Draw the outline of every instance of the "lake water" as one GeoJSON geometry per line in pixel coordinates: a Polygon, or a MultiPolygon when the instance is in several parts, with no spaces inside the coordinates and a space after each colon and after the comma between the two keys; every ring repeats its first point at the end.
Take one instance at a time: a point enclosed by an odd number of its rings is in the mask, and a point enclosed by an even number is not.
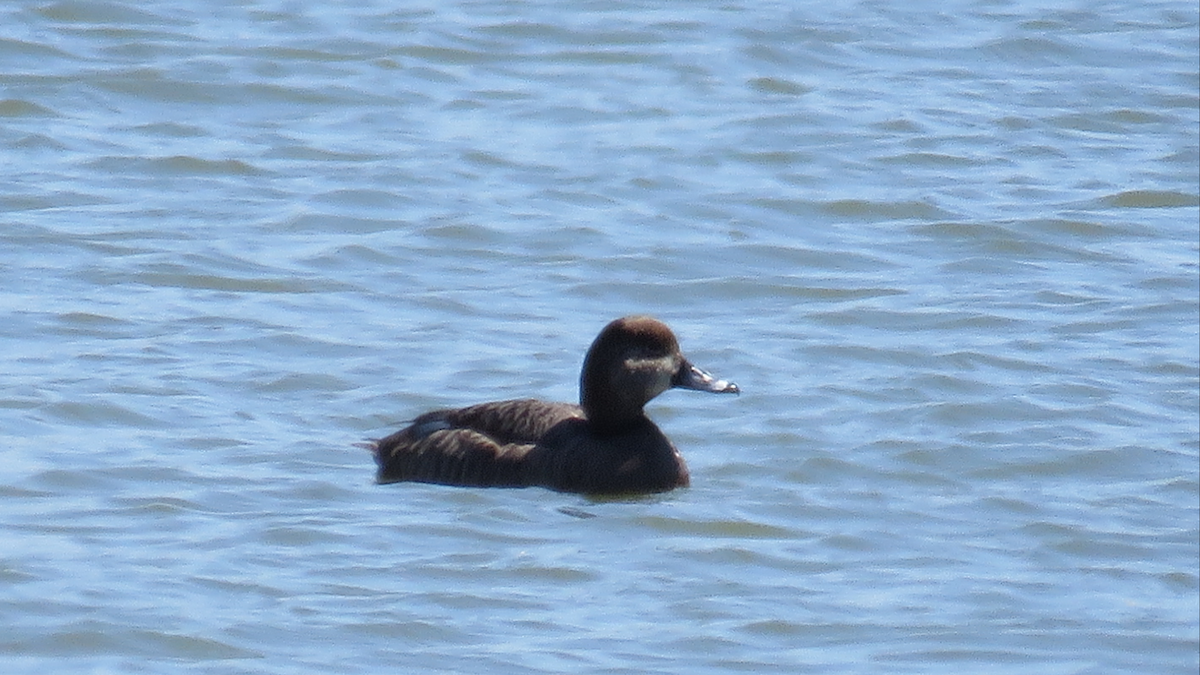
{"type": "Polygon", "coordinates": [[[219,2],[11,1],[0,8],[0,434],[0,668],[6,673],[688,673],[1195,674],[1200,663],[1200,149],[1200,22],[1196,2],[458,2],[219,2]],[[607,320],[636,312],[667,320],[694,362],[742,386],[740,398],[669,392],[648,408],[690,463],[693,487],[653,497],[601,501],[547,491],[374,484],[371,457],[358,446],[430,408],[525,396],[574,401],[582,353],[607,320]]]}

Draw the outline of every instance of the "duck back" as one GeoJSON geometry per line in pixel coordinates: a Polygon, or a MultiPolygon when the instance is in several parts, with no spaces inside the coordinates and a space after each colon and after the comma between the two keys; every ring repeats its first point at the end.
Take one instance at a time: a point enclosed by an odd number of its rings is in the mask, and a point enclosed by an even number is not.
{"type": "Polygon", "coordinates": [[[463,408],[432,411],[418,416],[408,427],[376,442],[373,451],[378,467],[377,480],[381,483],[410,481],[481,487],[530,486],[527,456],[548,431],[564,420],[583,415],[578,406],[524,399],[486,403],[463,408]]]}
{"type": "Polygon", "coordinates": [[[688,485],[688,473],[681,456],[656,426],[646,417],[620,432],[598,435],[590,428],[579,406],[526,399],[481,404],[460,409],[431,411],[418,417],[406,428],[375,443],[373,450],[379,467],[377,476],[380,483],[411,481],[475,487],[516,487],[541,486],[562,491],[588,493],[627,493],[660,491],[688,485]]]}

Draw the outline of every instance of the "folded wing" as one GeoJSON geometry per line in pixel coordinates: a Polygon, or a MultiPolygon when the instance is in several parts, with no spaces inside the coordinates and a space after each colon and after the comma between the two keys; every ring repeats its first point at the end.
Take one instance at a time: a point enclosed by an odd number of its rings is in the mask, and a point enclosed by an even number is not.
{"type": "Polygon", "coordinates": [[[526,458],[551,428],[565,420],[583,417],[579,406],[525,399],[481,404],[460,409],[434,411],[418,416],[410,426],[375,443],[373,449],[378,467],[377,478],[379,482],[415,481],[464,486],[526,486],[532,484],[526,458]]]}

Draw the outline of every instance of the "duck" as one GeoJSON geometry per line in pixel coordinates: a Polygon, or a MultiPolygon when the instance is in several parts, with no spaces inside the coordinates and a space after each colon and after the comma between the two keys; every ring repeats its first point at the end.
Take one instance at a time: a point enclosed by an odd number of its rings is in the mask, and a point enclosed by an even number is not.
{"type": "Polygon", "coordinates": [[[368,444],[377,463],[377,483],[418,482],[467,487],[543,487],[562,492],[601,495],[663,492],[690,485],[689,471],[679,451],[645,413],[644,405],[670,388],[740,395],[739,385],[717,378],[692,364],[681,352],[677,338],[667,325],[649,315],[616,318],[602,329],[586,353],[580,375],[578,404],[526,399],[497,401],[460,408],[435,410],[417,416],[406,428],[368,444]]]}

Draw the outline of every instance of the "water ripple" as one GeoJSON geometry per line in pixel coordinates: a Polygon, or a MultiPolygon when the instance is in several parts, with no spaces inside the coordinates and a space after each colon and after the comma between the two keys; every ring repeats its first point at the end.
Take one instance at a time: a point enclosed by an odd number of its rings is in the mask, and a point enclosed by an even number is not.
{"type": "Polygon", "coordinates": [[[7,670],[337,672],[879,672],[1194,672],[1196,668],[1197,361],[1196,12],[1158,2],[1096,8],[967,3],[946,14],[881,2],[831,7],[588,5],[228,5],[69,0],[1,7],[2,170],[0,422],[7,433],[0,507],[3,646],[7,670]],[[616,314],[659,314],[695,361],[742,384],[743,395],[728,400],[669,391],[647,408],[690,463],[692,488],[638,499],[588,499],[541,490],[458,490],[434,485],[374,485],[370,455],[357,445],[428,409],[521,395],[574,400],[582,357],[596,331],[616,314]]]}

